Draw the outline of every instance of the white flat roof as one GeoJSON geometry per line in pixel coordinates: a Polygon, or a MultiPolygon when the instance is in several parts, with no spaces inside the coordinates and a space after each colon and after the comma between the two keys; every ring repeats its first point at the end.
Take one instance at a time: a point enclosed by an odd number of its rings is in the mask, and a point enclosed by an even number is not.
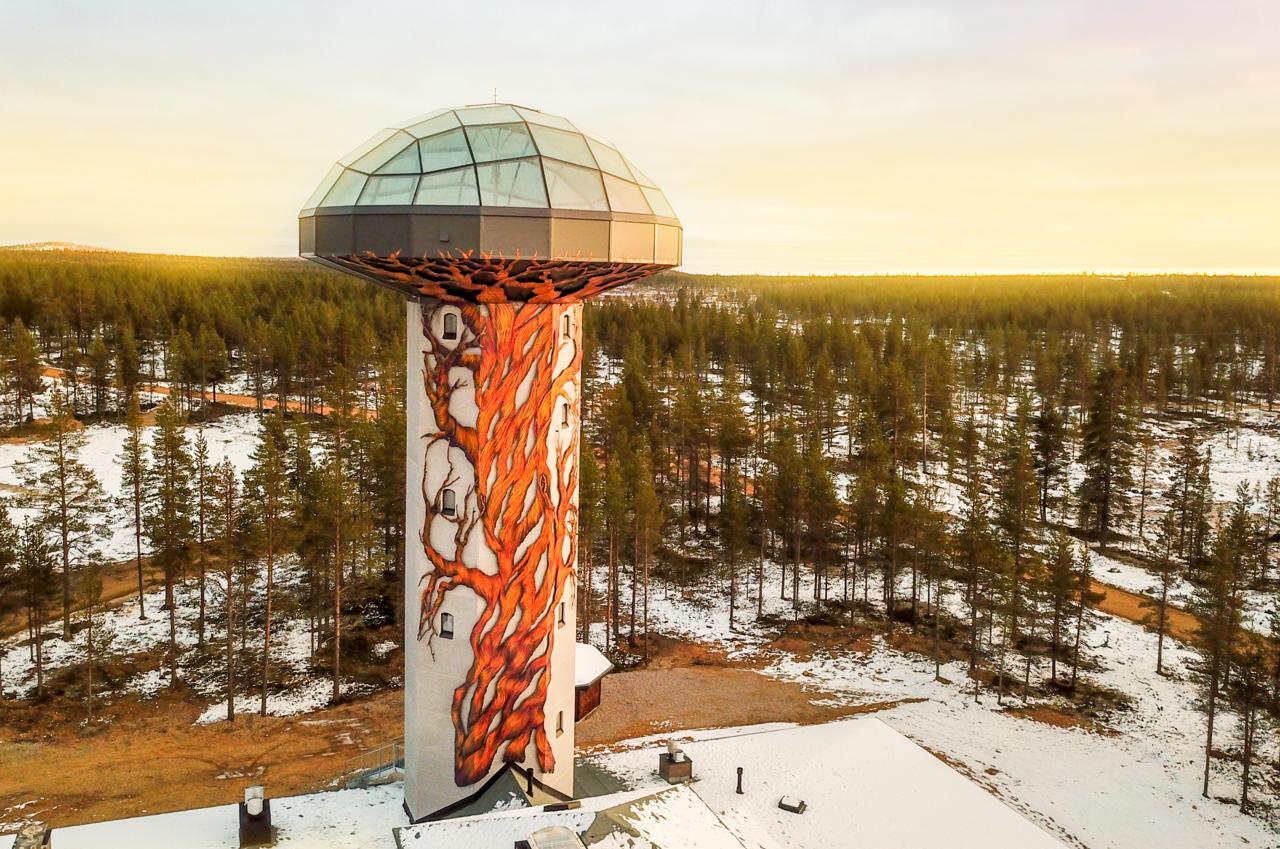
{"type": "MultiPolygon", "coordinates": [[[[578,810],[550,812],[534,807],[412,826],[402,808],[402,784],[272,799],[273,824],[279,829],[277,845],[289,849],[389,849],[396,845],[396,830],[405,849],[505,849],[544,825],[564,825],[581,833],[599,817],[621,829],[596,845],[615,849],[620,834],[638,834],[661,849],[851,849],[1064,849],[1060,842],[988,792],[874,716],[810,726],[760,726],[674,735],[693,763],[695,783],[671,789],[655,773],[666,734],[630,741],[591,758],[635,789],[583,800],[578,810]],[[803,800],[808,805],[802,815],[777,808],[783,795],[803,800]],[[735,793],[738,767],[744,767],[743,795],[735,793]]],[[[238,809],[230,805],[54,829],[55,849],[231,849],[238,846],[238,809]]]]}
{"type": "Polygon", "coordinates": [[[613,669],[613,664],[598,649],[591,645],[579,642],[575,644],[575,687],[588,686],[613,669]]]}
{"type": "MultiPolygon", "coordinates": [[[[271,799],[273,825],[279,829],[276,846],[294,849],[374,849],[394,847],[393,828],[409,823],[403,807],[403,787],[398,783],[360,790],[345,790],[271,799]]],[[[53,829],[52,844],[57,849],[236,849],[239,845],[238,804],[234,804],[53,829]]]]}
{"type": "Polygon", "coordinates": [[[660,849],[742,849],[742,843],[688,785],[628,791],[583,800],[580,809],[547,812],[541,808],[522,809],[461,819],[443,820],[399,829],[398,840],[402,849],[509,849],[518,840],[525,840],[538,829],[558,824],[580,834],[590,829],[598,814],[603,814],[614,833],[589,844],[595,847],[656,847],[660,849]],[[639,838],[646,842],[633,842],[631,838],[639,838]]]}
{"type": "MultiPolygon", "coordinates": [[[[694,764],[694,791],[744,842],[787,849],[978,849],[1064,849],[1059,841],[987,791],[875,717],[860,718],[804,727],[730,729],[675,736],[694,764]],[[794,814],[777,808],[782,796],[797,797],[808,804],[804,814],[794,814]],[[736,767],[744,767],[743,796],[736,793],[736,767]]],[[[662,737],[653,737],[644,744],[601,754],[592,759],[630,784],[660,786],[655,770],[662,737]]]]}

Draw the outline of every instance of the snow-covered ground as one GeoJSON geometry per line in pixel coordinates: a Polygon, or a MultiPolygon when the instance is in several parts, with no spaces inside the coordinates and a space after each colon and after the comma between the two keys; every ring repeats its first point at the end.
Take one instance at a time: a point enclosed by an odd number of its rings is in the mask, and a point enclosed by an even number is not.
{"type": "MultiPolygon", "coordinates": [[[[1086,652],[1100,667],[1083,673],[1089,682],[1130,696],[1129,706],[1106,713],[1104,730],[1063,727],[1018,716],[998,706],[992,693],[975,703],[964,663],[943,664],[940,681],[934,679],[932,659],[895,650],[877,637],[870,652],[820,651],[804,658],[769,646],[770,632],[755,624],[754,563],[742,570],[749,577],[750,595],[741,595],[737,630],[729,631],[727,603],[705,604],[705,599],[724,599],[722,588],[695,590],[688,601],[676,592],[653,591],[650,598],[651,618],[658,632],[717,645],[734,658],[761,666],[765,675],[816,687],[815,698],[835,698],[850,704],[910,700],[878,715],[925,747],[963,765],[974,779],[1066,841],[1095,849],[1143,849],[1152,845],[1173,849],[1236,845],[1277,845],[1280,835],[1268,821],[1240,814],[1236,805],[1200,798],[1204,719],[1195,707],[1198,695],[1187,668],[1194,654],[1174,641],[1166,641],[1164,655],[1167,677],[1155,674],[1155,635],[1127,621],[1103,614],[1085,630],[1086,652]]],[[[1211,792],[1229,796],[1238,794],[1238,764],[1217,758],[1211,792]]],[[[766,564],[765,612],[787,615],[791,603],[779,598],[778,565],[766,564]]],[[[1234,717],[1220,715],[1215,748],[1238,752],[1234,717]]],[[[951,590],[944,603],[958,612],[960,594],[951,590]]],[[[1256,800],[1269,800],[1259,780],[1251,792],[1256,800]]],[[[811,597],[812,584],[802,580],[801,598],[811,597]]],[[[1054,699],[1044,698],[1029,705],[1053,708],[1054,699]]],[[[1261,760],[1273,760],[1278,753],[1269,745],[1261,760]]],[[[1020,700],[1006,697],[1005,707],[1022,707],[1020,700]]],[[[1047,677],[1047,669],[1036,667],[1032,677],[1047,677]]],[[[873,582],[870,596],[877,599],[880,588],[873,582]]],[[[1010,674],[1021,677],[1021,665],[1010,674]]]]}
{"type": "MultiPolygon", "coordinates": [[[[170,676],[164,656],[169,642],[169,619],[161,607],[165,595],[162,588],[144,593],[143,602],[148,618],[140,620],[135,596],[99,614],[96,641],[112,658],[129,663],[147,655],[146,667],[112,688],[99,683],[95,691],[100,699],[130,695],[151,698],[170,685],[170,676]]],[[[331,702],[332,679],[321,670],[313,669],[308,624],[304,617],[290,618],[278,614],[274,619],[271,658],[275,686],[268,693],[268,714],[286,716],[310,712],[327,706],[331,702]]],[[[176,640],[179,651],[179,676],[189,688],[210,702],[196,722],[202,724],[226,720],[224,630],[211,622],[206,626],[206,655],[201,657],[197,648],[198,587],[194,577],[176,586],[177,610],[176,640]]],[[[35,666],[24,631],[0,642],[0,688],[9,697],[30,695],[36,687],[35,666]]],[[[81,629],[69,643],[56,636],[57,622],[45,629],[44,656],[45,676],[84,663],[87,650],[86,631],[81,629]]],[[[236,712],[255,712],[259,709],[258,667],[256,660],[238,685],[236,712]]],[[[274,587],[281,596],[297,589],[302,576],[294,560],[288,558],[276,564],[274,587]]],[[[206,596],[211,619],[218,614],[224,602],[222,573],[209,574],[206,596]]],[[[259,607],[265,591],[265,580],[261,571],[251,584],[249,607],[259,607]]],[[[343,694],[356,695],[372,690],[368,685],[344,680],[343,694]]],[[[247,650],[260,659],[260,634],[250,634],[247,650]]],[[[83,622],[83,614],[76,614],[72,622],[83,622]]]]}
{"type": "MultiPolygon", "coordinates": [[[[79,458],[94,474],[111,504],[107,535],[97,544],[99,555],[105,562],[115,562],[135,556],[135,540],[131,509],[122,485],[123,471],[119,460],[128,429],[122,425],[96,424],[84,429],[85,444],[79,458]]],[[[261,426],[256,414],[247,412],[224,416],[207,424],[187,426],[187,436],[193,446],[198,430],[203,430],[208,447],[210,466],[228,460],[240,474],[250,467],[261,426]]],[[[44,470],[32,460],[35,447],[32,442],[0,444],[0,489],[20,490],[25,473],[36,474],[44,470]]],[[[33,511],[11,505],[10,513],[16,523],[30,517],[33,511]]],[[[143,430],[143,440],[149,452],[155,433],[154,427],[143,430]]],[[[149,554],[150,548],[145,536],[142,540],[142,554],[149,554]]]]}

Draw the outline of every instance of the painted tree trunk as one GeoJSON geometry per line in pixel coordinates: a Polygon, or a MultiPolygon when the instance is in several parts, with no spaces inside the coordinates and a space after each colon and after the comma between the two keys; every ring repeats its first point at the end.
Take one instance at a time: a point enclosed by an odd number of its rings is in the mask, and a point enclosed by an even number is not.
{"type": "Polygon", "coordinates": [[[406,557],[406,800],[414,816],[425,816],[471,796],[504,764],[522,764],[544,785],[572,794],[573,677],[581,359],[580,306],[561,304],[450,304],[426,302],[409,304],[408,474],[409,544],[406,557]],[[452,775],[443,775],[445,749],[452,749],[452,775]]]}

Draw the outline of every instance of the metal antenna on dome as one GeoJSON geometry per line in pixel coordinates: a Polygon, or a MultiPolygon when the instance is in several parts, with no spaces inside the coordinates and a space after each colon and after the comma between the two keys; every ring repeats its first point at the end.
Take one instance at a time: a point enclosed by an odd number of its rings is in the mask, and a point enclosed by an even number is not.
{"type": "Polygon", "coordinates": [[[498,103],[497,89],[498,88],[494,87],[493,92],[493,103],[498,103]]]}

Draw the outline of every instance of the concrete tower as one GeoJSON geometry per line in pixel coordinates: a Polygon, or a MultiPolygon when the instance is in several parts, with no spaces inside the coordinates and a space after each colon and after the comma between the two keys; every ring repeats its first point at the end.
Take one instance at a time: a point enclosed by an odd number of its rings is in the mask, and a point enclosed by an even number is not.
{"type": "Polygon", "coordinates": [[[514,769],[549,796],[573,796],[573,729],[578,465],[581,420],[582,300],[680,263],[682,230],[662,192],[614,147],[557,116],[503,103],[432,112],[381,132],[337,163],[300,213],[300,255],[408,295],[405,710],[405,804],[414,819],[446,814],[476,797],[503,769],[514,769]]]}

